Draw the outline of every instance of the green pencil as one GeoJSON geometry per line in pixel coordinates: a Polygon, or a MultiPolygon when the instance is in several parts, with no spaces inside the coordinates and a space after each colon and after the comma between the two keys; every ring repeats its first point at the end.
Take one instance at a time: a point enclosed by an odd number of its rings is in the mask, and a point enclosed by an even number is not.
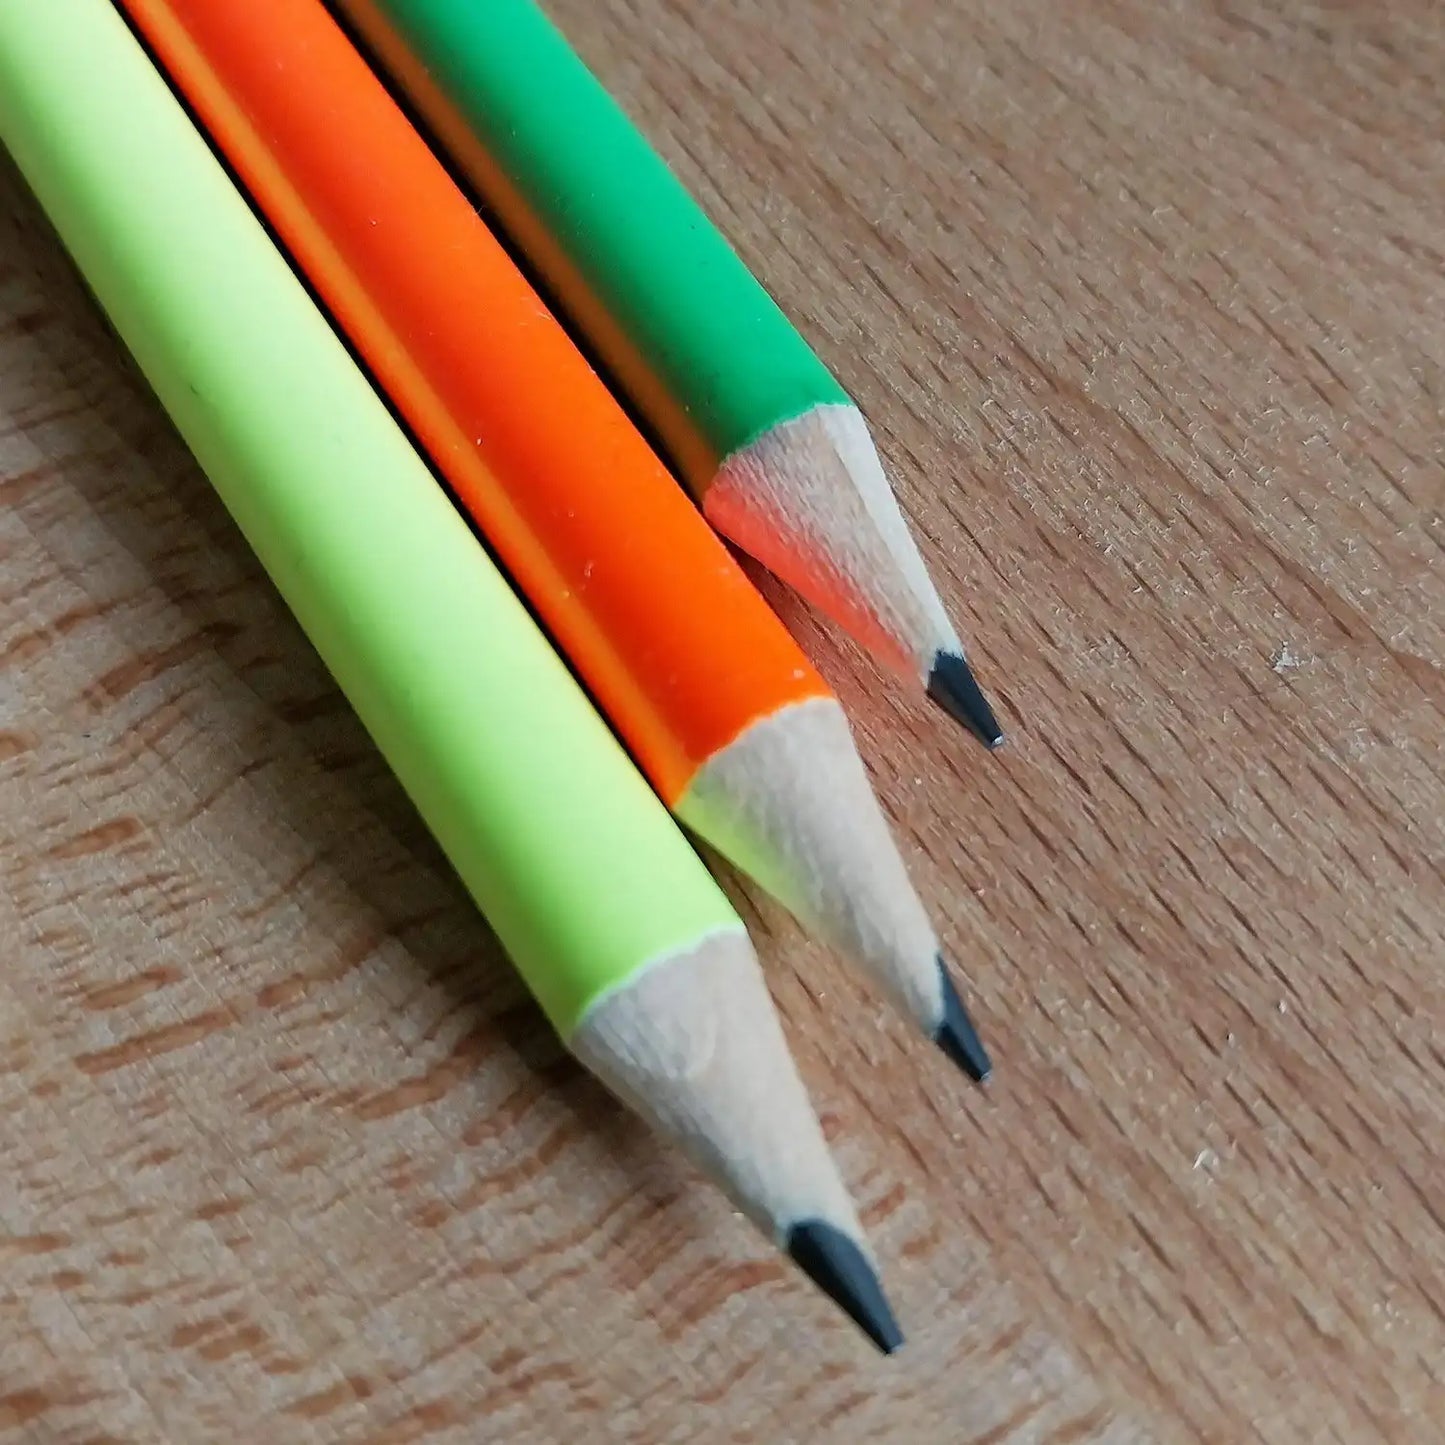
{"type": "Polygon", "coordinates": [[[913,680],[992,748],[1003,738],[897,506],[860,411],[668,168],[531,0],[336,0],[527,256],[572,321],[610,367],[717,529],[784,579],[895,670],[913,680]]]}
{"type": "Polygon", "coordinates": [[[899,1342],[851,1206],[793,1066],[741,922],[463,523],[240,196],[108,0],[0,0],[0,133],[81,271],[238,524],[570,1049],[617,1093],[684,1149],[887,1350],[899,1342]]]}

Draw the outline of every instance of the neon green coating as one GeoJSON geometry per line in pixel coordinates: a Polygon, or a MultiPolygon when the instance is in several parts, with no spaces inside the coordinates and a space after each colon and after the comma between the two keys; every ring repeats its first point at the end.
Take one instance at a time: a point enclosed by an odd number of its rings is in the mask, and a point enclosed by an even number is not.
{"type": "Polygon", "coordinates": [[[72,255],[236,521],[565,1040],[589,1006],[649,963],[741,923],[688,844],[585,699],[314,306],[108,0],[0,0],[0,134],[72,255]]]}
{"type": "Polygon", "coordinates": [[[441,109],[464,121],[480,151],[459,150],[463,168],[607,360],[699,493],[706,488],[721,461],[769,430],[821,404],[848,404],[847,395],[675,176],[531,0],[341,0],[341,8],[373,44],[418,108],[450,143],[455,136],[441,109]],[[413,65],[397,64],[398,50],[408,53],[413,65]]]}

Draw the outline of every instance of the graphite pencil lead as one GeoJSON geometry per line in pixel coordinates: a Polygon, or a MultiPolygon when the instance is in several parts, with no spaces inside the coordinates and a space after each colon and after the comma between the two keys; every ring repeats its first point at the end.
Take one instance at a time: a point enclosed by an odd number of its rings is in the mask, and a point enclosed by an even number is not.
{"type": "Polygon", "coordinates": [[[936,655],[927,683],[927,692],[930,698],[957,721],[968,728],[991,750],[998,748],[1004,741],[1004,735],[990,705],[984,696],[968,664],[962,655],[940,650],[936,655]]]}
{"type": "Polygon", "coordinates": [[[787,1251],[797,1265],[861,1328],[884,1354],[891,1354],[904,1342],[902,1334],[875,1273],[858,1244],[834,1226],[821,1219],[795,1224],[788,1235],[787,1251]]]}
{"type": "Polygon", "coordinates": [[[984,1082],[992,1072],[992,1062],[962,1001],[940,957],[939,973],[943,1002],[943,1018],[934,1036],[935,1042],[975,1082],[984,1082]]]}

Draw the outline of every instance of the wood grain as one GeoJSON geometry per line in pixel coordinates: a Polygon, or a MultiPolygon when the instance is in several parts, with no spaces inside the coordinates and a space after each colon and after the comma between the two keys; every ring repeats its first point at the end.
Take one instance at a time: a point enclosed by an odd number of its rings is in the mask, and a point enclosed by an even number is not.
{"type": "Polygon", "coordinates": [[[0,169],[0,944],[0,1440],[51,1442],[817,1442],[1435,1441],[1445,1416],[1445,884],[1445,590],[1445,91],[1445,17],[1427,0],[1378,5],[1267,0],[876,0],[875,4],[558,0],[553,10],[858,396],[1013,737],[996,760],[895,695],[858,655],[772,589],[841,693],[1001,1064],[994,1088],[975,1093],[773,908],[746,895],[790,1036],[884,1261],[911,1345],[880,1361],[723,1206],[567,1061],[79,285],[12,168],[0,169]]]}

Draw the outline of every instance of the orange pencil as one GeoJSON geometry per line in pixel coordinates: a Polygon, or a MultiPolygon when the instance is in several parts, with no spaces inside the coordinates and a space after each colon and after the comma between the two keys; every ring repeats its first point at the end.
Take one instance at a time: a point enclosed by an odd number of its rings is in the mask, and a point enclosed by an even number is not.
{"type": "Polygon", "coordinates": [[[936,939],[874,800],[839,704],[328,13],[321,0],[122,0],[133,20],[335,318],[472,515],[675,816],[866,967],[897,1002],[976,1078],[988,1072],[988,1061],[942,965],[936,939]]]}

